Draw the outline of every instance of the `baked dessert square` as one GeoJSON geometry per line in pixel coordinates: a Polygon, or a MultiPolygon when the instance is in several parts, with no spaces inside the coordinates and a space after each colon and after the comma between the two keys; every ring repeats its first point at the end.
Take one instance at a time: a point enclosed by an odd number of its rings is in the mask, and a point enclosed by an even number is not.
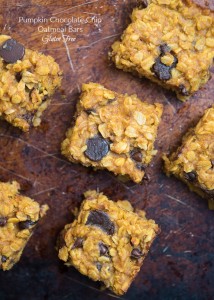
{"type": "Polygon", "coordinates": [[[116,41],[112,46],[112,50],[110,56],[119,69],[137,74],[141,77],[146,77],[166,88],[176,92],[178,99],[185,100],[209,80],[210,76],[209,68],[212,66],[214,55],[214,13],[208,9],[202,8],[191,1],[177,0],[151,0],[147,6],[146,1],[142,1],[144,7],[134,9],[131,18],[132,22],[123,33],[120,41],[116,41]]]}
{"type": "Polygon", "coordinates": [[[172,153],[168,158],[164,155],[165,165],[165,170],[168,175],[172,174],[174,175],[183,181],[188,185],[190,189],[196,192],[203,197],[209,200],[214,200],[214,107],[210,107],[212,108],[207,109],[204,115],[199,122],[196,127],[189,130],[183,139],[182,145],[178,148],[176,152],[172,153]]]}
{"type": "Polygon", "coordinates": [[[0,35],[0,117],[6,120],[14,126],[18,127],[24,131],[28,131],[31,125],[36,126],[40,125],[42,113],[47,107],[50,102],[50,97],[61,84],[61,79],[62,73],[60,70],[59,66],[55,61],[53,57],[28,49],[11,37],[6,35],[0,35]]]}
{"type": "Polygon", "coordinates": [[[71,224],[66,225],[59,238],[58,244],[59,254],[59,258],[64,261],[67,266],[74,266],[79,272],[95,281],[101,281],[116,294],[121,295],[125,293],[139,271],[154,239],[159,231],[158,225],[152,220],[147,220],[144,211],[140,211],[134,212],[131,204],[127,201],[122,201],[114,202],[110,200],[104,195],[95,191],[87,191],[85,194],[85,199],[82,204],[77,219],[71,224]]]}
{"type": "Polygon", "coordinates": [[[0,269],[4,270],[9,270],[19,261],[23,251],[27,243],[33,232],[33,230],[40,218],[44,216],[48,208],[47,205],[40,206],[39,203],[28,197],[20,195],[19,192],[20,186],[18,182],[14,181],[12,182],[4,183],[0,182],[0,269]]]}
{"type": "Polygon", "coordinates": [[[79,162],[86,166],[91,166],[97,169],[107,169],[118,175],[126,175],[136,182],[140,182],[143,178],[145,174],[145,169],[157,151],[154,148],[154,142],[156,138],[158,126],[161,118],[162,110],[162,105],[158,103],[152,105],[142,101],[135,95],[123,95],[107,89],[101,85],[96,83],[89,83],[82,86],[82,93],[77,107],[76,120],[74,126],[68,130],[66,137],[62,144],[62,154],[66,156],[71,162],[79,162]]]}

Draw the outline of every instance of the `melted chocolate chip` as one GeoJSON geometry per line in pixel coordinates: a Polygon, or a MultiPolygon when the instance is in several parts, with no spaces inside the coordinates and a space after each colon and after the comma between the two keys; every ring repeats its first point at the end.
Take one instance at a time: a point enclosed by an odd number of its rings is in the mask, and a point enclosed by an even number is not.
{"type": "Polygon", "coordinates": [[[165,43],[159,46],[159,47],[161,55],[162,56],[164,56],[168,51],[169,53],[171,49],[170,48],[170,47],[165,43]]]}
{"type": "Polygon", "coordinates": [[[104,256],[107,255],[107,257],[109,253],[108,252],[108,247],[103,243],[99,243],[100,256],[104,256]]]}
{"type": "Polygon", "coordinates": [[[23,57],[25,53],[25,49],[23,45],[19,43],[16,40],[12,39],[8,39],[10,40],[6,40],[0,48],[0,55],[6,63],[14,63],[18,60],[21,60],[23,57]]]}
{"type": "Polygon", "coordinates": [[[214,160],[211,160],[211,168],[214,169],[214,160]]]}
{"type": "Polygon", "coordinates": [[[148,5],[148,1],[146,0],[142,0],[141,3],[142,8],[146,8],[148,5]]]}
{"type": "Polygon", "coordinates": [[[86,109],[85,112],[89,115],[92,113],[96,113],[96,110],[94,109],[86,109]]]}
{"type": "Polygon", "coordinates": [[[19,72],[17,73],[16,73],[15,77],[18,83],[19,82],[20,82],[22,78],[22,74],[23,73],[19,72]]]}
{"type": "Polygon", "coordinates": [[[131,258],[138,259],[140,259],[143,255],[143,254],[138,248],[134,248],[131,253],[131,258]]]}
{"type": "Polygon", "coordinates": [[[25,220],[27,221],[23,221],[19,222],[19,228],[20,230],[29,229],[37,223],[38,222],[34,222],[30,220],[25,220]]]}
{"type": "Polygon", "coordinates": [[[108,104],[110,104],[116,101],[116,98],[112,99],[109,99],[107,103],[108,104]]]}
{"type": "Polygon", "coordinates": [[[99,261],[98,263],[97,261],[96,266],[99,272],[100,270],[101,272],[102,266],[102,265],[99,261]]]}
{"type": "Polygon", "coordinates": [[[146,167],[146,165],[141,163],[136,163],[136,168],[140,170],[141,171],[145,171],[146,167]]]}
{"type": "Polygon", "coordinates": [[[83,243],[84,239],[82,238],[77,238],[74,243],[72,247],[72,249],[78,248],[82,248],[83,247],[83,243]]]}
{"type": "Polygon", "coordinates": [[[171,51],[172,56],[173,54],[174,60],[171,66],[170,65],[171,69],[176,67],[176,66],[178,62],[178,61],[177,57],[176,57],[174,52],[171,51]]]}
{"type": "Polygon", "coordinates": [[[5,263],[8,259],[6,256],[2,255],[1,260],[2,263],[5,263]]]}
{"type": "Polygon", "coordinates": [[[186,179],[191,182],[195,181],[197,179],[197,175],[196,172],[192,171],[187,173],[185,171],[184,174],[185,179],[186,179]]]}
{"type": "Polygon", "coordinates": [[[115,230],[115,228],[114,224],[110,219],[108,215],[104,211],[98,210],[93,210],[91,211],[90,212],[88,218],[86,222],[86,225],[90,225],[99,227],[101,229],[109,235],[113,235],[115,230]]]}
{"type": "Polygon", "coordinates": [[[179,88],[179,93],[183,95],[184,96],[189,96],[189,92],[187,91],[185,86],[182,84],[180,84],[178,88],[179,88]]]}
{"type": "Polygon", "coordinates": [[[167,44],[163,44],[159,46],[160,52],[160,53],[159,57],[157,57],[154,64],[151,68],[151,70],[156,76],[159,80],[166,81],[170,79],[171,77],[171,70],[177,65],[178,61],[178,60],[174,53],[167,44]],[[162,57],[167,53],[171,53],[169,54],[173,55],[174,59],[173,63],[169,66],[166,65],[161,62],[161,57],[162,57]]]}
{"type": "Polygon", "coordinates": [[[154,72],[157,78],[161,80],[166,81],[170,79],[171,77],[171,67],[169,66],[167,66],[162,63],[160,58],[157,58],[154,65],[152,67],[152,72],[154,72]]]}
{"type": "Polygon", "coordinates": [[[152,67],[152,72],[154,72],[157,78],[161,80],[166,81],[170,79],[171,77],[171,69],[175,67],[177,63],[177,58],[174,57],[174,61],[172,65],[171,66],[167,66],[162,63],[160,57],[158,57],[155,62],[155,63],[152,67]]]}
{"type": "Polygon", "coordinates": [[[1,227],[5,226],[7,222],[7,218],[5,217],[0,217],[0,227],[1,227]]]}
{"type": "Polygon", "coordinates": [[[109,143],[107,140],[100,136],[96,136],[96,137],[88,139],[87,144],[87,148],[85,152],[84,151],[85,156],[91,160],[96,162],[102,160],[102,158],[106,156],[109,151],[109,143]]]}
{"type": "Polygon", "coordinates": [[[139,8],[146,8],[148,5],[148,1],[146,0],[138,0],[137,2],[137,6],[139,6],[139,8]]]}
{"type": "Polygon", "coordinates": [[[140,149],[136,148],[134,149],[130,152],[130,157],[137,162],[142,162],[142,153],[140,149]]]}

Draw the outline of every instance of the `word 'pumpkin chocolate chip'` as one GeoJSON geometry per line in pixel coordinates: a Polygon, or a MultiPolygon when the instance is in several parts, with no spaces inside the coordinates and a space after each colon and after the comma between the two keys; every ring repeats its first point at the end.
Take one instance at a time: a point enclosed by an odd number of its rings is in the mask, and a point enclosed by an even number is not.
{"type": "Polygon", "coordinates": [[[16,40],[12,39],[8,39],[1,45],[0,50],[0,55],[6,63],[14,63],[18,60],[21,60],[23,57],[25,53],[25,49],[23,45],[17,42],[16,40]]]}
{"type": "Polygon", "coordinates": [[[105,232],[109,235],[113,235],[115,231],[115,227],[113,222],[110,219],[108,215],[104,211],[98,210],[93,210],[91,211],[90,212],[88,218],[86,222],[86,225],[96,226],[103,230],[105,232]]]}
{"type": "Polygon", "coordinates": [[[84,153],[86,157],[95,162],[99,161],[104,157],[106,156],[109,151],[109,143],[107,140],[100,136],[95,136],[95,137],[88,139],[86,145],[87,143],[87,148],[84,153]]]}

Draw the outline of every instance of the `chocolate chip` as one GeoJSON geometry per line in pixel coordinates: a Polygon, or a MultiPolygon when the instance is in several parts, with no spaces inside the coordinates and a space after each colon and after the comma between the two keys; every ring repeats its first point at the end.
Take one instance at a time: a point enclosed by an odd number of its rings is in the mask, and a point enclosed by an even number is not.
{"type": "Polygon", "coordinates": [[[130,156],[133,160],[134,160],[138,162],[142,162],[142,153],[140,149],[136,148],[132,150],[131,149],[130,156]]]}
{"type": "Polygon", "coordinates": [[[19,228],[20,230],[29,229],[37,223],[38,222],[34,222],[30,220],[25,220],[27,221],[23,221],[19,222],[19,228]]]}
{"type": "Polygon", "coordinates": [[[2,255],[1,260],[2,263],[6,262],[8,259],[6,256],[2,255]]]}
{"type": "Polygon", "coordinates": [[[146,8],[148,5],[148,1],[146,0],[138,0],[137,2],[137,6],[139,6],[139,8],[146,8]]]}
{"type": "Polygon", "coordinates": [[[141,3],[142,8],[146,8],[148,5],[148,1],[146,0],[142,0],[141,3]]]}
{"type": "Polygon", "coordinates": [[[0,227],[1,227],[5,226],[7,222],[7,218],[5,217],[0,217],[0,227]]]}
{"type": "Polygon", "coordinates": [[[159,47],[161,55],[162,56],[164,56],[168,51],[169,53],[171,49],[170,48],[170,47],[165,43],[159,46],[159,47]]]}
{"type": "Polygon", "coordinates": [[[104,256],[109,254],[108,251],[108,247],[103,243],[99,243],[100,256],[104,256]]]}
{"type": "Polygon", "coordinates": [[[0,48],[0,55],[6,63],[14,63],[18,60],[22,59],[25,53],[25,49],[23,45],[19,43],[16,40],[12,39],[8,39],[10,40],[6,40],[0,48]]]}
{"type": "Polygon", "coordinates": [[[214,160],[211,160],[211,168],[214,169],[214,160]]]}
{"type": "Polygon", "coordinates": [[[87,144],[87,148],[85,152],[84,151],[85,156],[91,160],[96,162],[102,160],[102,158],[106,156],[109,151],[109,142],[105,139],[103,137],[97,136],[96,137],[88,139],[87,144]]]}
{"type": "Polygon", "coordinates": [[[90,212],[88,218],[86,222],[86,225],[90,225],[99,227],[101,229],[109,235],[113,235],[115,230],[115,228],[114,224],[110,219],[108,215],[104,211],[98,210],[93,210],[91,211],[90,212]]]}
{"type": "Polygon", "coordinates": [[[182,84],[180,84],[178,88],[179,88],[179,93],[183,95],[184,96],[189,96],[189,92],[187,91],[185,86],[182,84]]]}
{"type": "Polygon", "coordinates": [[[109,99],[107,103],[108,104],[110,104],[116,101],[116,98],[112,99],[109,99]]]}
{"type": "Polygon", "coordinates": [[[172,56],[173,54],[174,60],[171,66],[170,67],[171,69],[176,67],[176,66],[178,62],[178,61],[177,57],[176,57],[174,52],[172,50],[171,52],[172,56]]]}
{"type": "Polygon", "coordinates": [[[193,171],[186,173],[185,171],[184,174],[185,179],[186,179],[191,182],[195,181],[197,179],[197,175],[195,171],[193,171]]]}
{"type": "Polygon", "coordinates": [[[82,248],[83,247],[83,243],[84,239],[82,238],[77,238],[74,243],[72,247],[72,249],[78,248],[82,248]]]}
{"type": "Polygon", "coordinates": [[[146,168],[146,164],[140,163],[136,163],[136,168],[140,170],[140,171],[144,171],[146,168]]]}
{"type": "Polygon", "coordinates": [[[170,79],[171,77],[171,67],[169,66],[164,65],[161,61],[160,57],[158,57],[155,62],[155,63],[152,67],[152,69],[151,69],[154,74],[155,72],[156,77],[161,80],[166,81],[170,79]]]}
{"type": "Polygon", "coordinates": [[[96,266],[99,272],[100,270],[101,272],[102,266],[102,265],[99,261],[98,263],[97,261],[96,266]]]}
{"type": "Polygon", "coordinates": [[[163,44],[159,46],[160,52],[160,54],[158,58],[157,57],[154,64],[151,68],[151,71],[155,74],[158,79],[165,81],[169,80],[171,77],[171,70],[177,65],[178,61],[178,60],[175,54],[170,48],[167,44],[163,44]],[[174,59],[173,63],[169,66],[166,65],[161,62],[161,57],[162,57],[167,53],[171,53],[169,54],[173,55],[174,59]]]}
{"type": "Polygon", "coordinates": [[[15,79],[16,77],[17,82],[21,82],[20,81],[22,78],[22,74],[23,73],[19,72],[15,74],[15,79]]]}
{"type": "Polygon", "coordinates": [[[143,254],[138,248],[134,248],[131,253],[131,258],[138,259],[140,259],[143,255],[143,254]]]}
{"type": "Polygon", "coordinates": [[[96,110],[94,109],[86,109],[85,112],[89,115],[92,113],[96,113],[96,110]]]}

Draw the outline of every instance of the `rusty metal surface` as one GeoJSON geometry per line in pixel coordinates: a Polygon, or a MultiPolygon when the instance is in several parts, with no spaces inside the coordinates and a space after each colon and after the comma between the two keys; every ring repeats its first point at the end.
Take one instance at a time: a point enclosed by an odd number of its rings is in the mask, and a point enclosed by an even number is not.
{"type": "MultiPolygon", "coordinates": [[[[0,272],[0,300],[45,299],[113,299],[108,291],[101,291],[99,284],[91,281],[72,268],[68,269],[58,260],[55,245],[57,235],[64,225],[72,220],[71,209],[80,204],[84,190],[98,188],[114,200],[128,198],[135,207],[145,209],[148,217],[154,218],[163,230],[156,240],[139,274],[124,299],[191,300],[214,299],[214,215],[207,207],[207,203],[195,194],[190,192],[186,186],[174,178],[168,178],[163,174],[161,155],[179,145],[182,134],[198,121],[204,110],[214,102],[214,78],[186,103],[179,102],[173,93],[166,91],[145,79],[139,79],[115,69],[108,61],[107,54],[113,41],[117,39],[129,21],[129,13],[136,4],[137,0],[92,0],[56,1],[52,0],[38,1],[6,1],[1,1],[0,27],[2,32],[13,36],[28,47],[54,56],[64,71],[62,90],[56,93],[49,108],[44,114],[42,125],[37,129],[33,129],[28,133],[24,133],[2,121],[0,123],[0,180],[5,181],[15,179],[20,182],[24,193],[34,198],[41,203],[49,203],[50,209],[47,215],[40,223],[24,252],[21,261],[9,272],[0,272]],[[151,102],[157,101],[164,104],[164,112],[156,145],[159,151],[148,170],[150,181],[142,185],[121,182],[109,172],[103,171],[95,172],[91,169],[69,163],[60,153],[60,144],[73,117],[82,82],[97,81],[109,88],[122,93],[135,93],[142,99],[151,102]],[[62,41],[43,43],[42,37],[49,34],[37,31],[40,24],[18,22],[20,17],[29,18],[58,16],[62,18],[69,17],[83,17],[92,15],[103,19],[100,23],[84,24],[82,32],[71,34],[77,41],[64,43],[62,41]]],[[[64,28],[65,24],[48,24],[42,26],[64,28]]],[[[209,5],[214,9],[214,1],[210,0],[209,5]]],[[[60,37],[60,32],[55,36],[60,37]]]]}

